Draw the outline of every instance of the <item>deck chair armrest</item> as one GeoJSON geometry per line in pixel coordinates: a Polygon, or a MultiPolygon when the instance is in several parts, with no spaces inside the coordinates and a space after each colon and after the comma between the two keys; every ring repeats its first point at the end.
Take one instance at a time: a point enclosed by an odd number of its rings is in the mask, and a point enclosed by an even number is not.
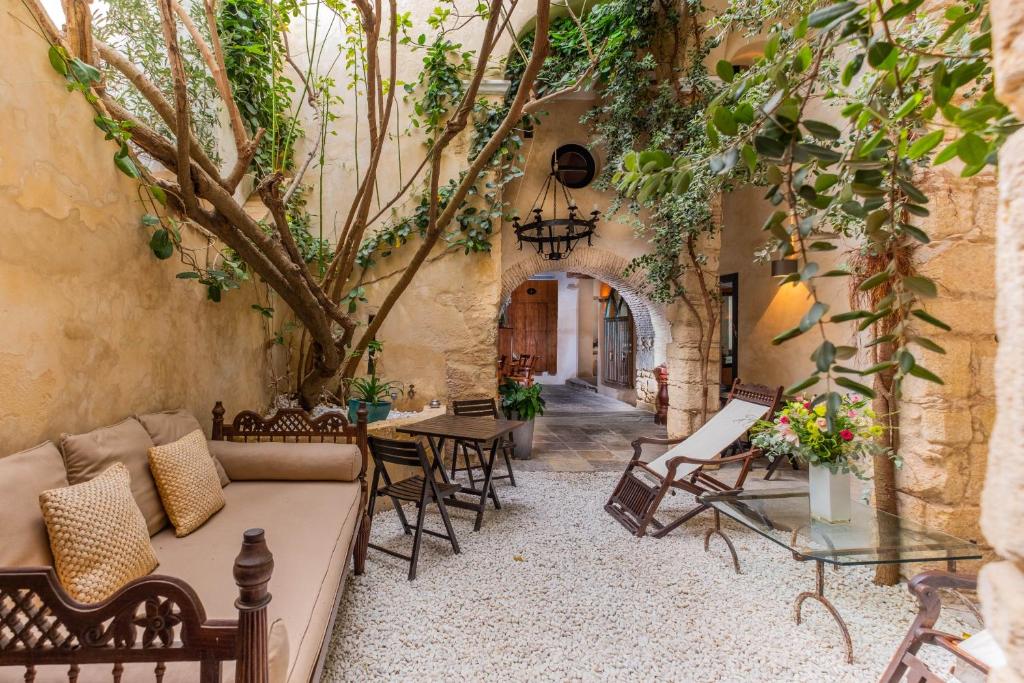
{"type": "Polygon", "coordinates": [[[641,457],[642,455],[642,448],[644,444],[669,445],[676,445],[683,442],[686,437],[682,437],[670,439],[666,438],[645,437],[641,437],[631,442],[634,453],[632,463],[642,463],[641,457]]]}
{"type": "Polygon", "coordinates": [[[755,457],[759,454],[759,449],[752,449],[743,453],[732,456],[703,459],[692,458],[685,456],[677,456],[671,459],[667,464],[669,468],[673,468],[685,463],[701,465],[715,464],[713,465],[727,464],[735,462],[741,462],[755,457]]]}

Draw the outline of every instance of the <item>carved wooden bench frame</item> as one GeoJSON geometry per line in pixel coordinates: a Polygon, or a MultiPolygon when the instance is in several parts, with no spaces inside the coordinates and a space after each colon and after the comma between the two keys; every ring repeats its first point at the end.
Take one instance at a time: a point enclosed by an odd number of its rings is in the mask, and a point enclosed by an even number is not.
{"type": "MultiPolygon", "coordinates": [[[[26,683],[35,682],[38,666],[66,666],[69,683],[76,682],[82,665],[111,663],[111,680],[121,683],[126,663],[154,663],[154,679],[161,682],[168,662],[199,662],[201,683],[221,683],[223,661],[236,661],[235,683],[266,683],[268,679],[267,607],[272,597],[267,588],[273,572],[273,557],[267,546],[262,528],[244,531],[241,549],[233,564],[233,573],[238,590],[238,619],[208,619],[199,596],[184,580],[153,574],[131,582],[103,602],[93,605],[80,604],[65,592],[52,567],[0,568],[0,667],[22,666],[26,683]]],[[[360,483],[362,520],[349,549],[357,575],[364,572],[370,522],[365,512],[368,497],[367,468],[366,407],[361,405],[356,425],[350,425],[343,415],[331,413],[315,419],[299,409],[283,409],[267,420],[252,411],[242,411],[227,425],[224,421],[225,408],[218,400],[213,411],[213,436],[214,440],[324,442],[356,443],[361,453],[360,483]]],[[[340,602],[334,605],[312,680],[319,680],[327,650],[326,646],[340,602]]]]}

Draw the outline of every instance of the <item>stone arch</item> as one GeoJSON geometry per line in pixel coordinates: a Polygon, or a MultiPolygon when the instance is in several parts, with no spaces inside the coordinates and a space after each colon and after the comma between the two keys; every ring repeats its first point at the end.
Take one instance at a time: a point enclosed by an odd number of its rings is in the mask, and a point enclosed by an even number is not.
{"type": "Polygon", "coordinates": [[[535,254],[518,261],[506,268],[502,275],[501,305],[503,309],[507,305],[514,290],[532,276],[545,272],[577,272],[593,276],[609,284],[618,290],[629,306],[634,318],[636,343],[635,369],[637,374],[638,394],[642,388],[638,383],[650,381],[652,369],[666,361],[668,345],[671,341],[671,327],[666,316],[665,307],[649,300],[643,293],[644,281],[641,273],[634,273],[626,278],[624,272],[629,263],[626,258],[604,249],[580,245],[567,257],[558,261],[549,261],[535,254]]]}

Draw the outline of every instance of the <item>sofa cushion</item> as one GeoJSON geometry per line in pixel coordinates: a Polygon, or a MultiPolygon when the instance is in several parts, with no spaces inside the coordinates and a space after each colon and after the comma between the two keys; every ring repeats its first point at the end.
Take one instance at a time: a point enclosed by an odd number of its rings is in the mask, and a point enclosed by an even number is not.
{"type": "Polygon", "coordinates": [[[167,521],[156,486],[149,469],[148,450],[153,444],[148,434],[141,424],[133,418],[128,418],[116,424],[77,435],[62,435],[61,446],[69,484],[73,485],[88,481],[104,471],[115,462],[123,462],[130,473],[132,493],[145,519],[150,535],[154,534],[166,525],[167,521]]]}
{"type": "Polygon", "coordinates": [[[362,461],[360,449],[352,444],[271,442],[249,443],[226,441],[210,441],[210,449],[215,458],[220,461],[232,481],[268,480],[273,481],[355,481],[358,477],[362,461]]]}
{"type": "MultiPolygon", "coordinates": [[[[141,423],[148,433],[154,445],[159,446],[165,445],[176,441],[196,430],[202,431],[202,427],[196,418],[188,411],[184,409],[175,409],[160,412],[137,415],[136,419],[141,423]]],[[[221,465],[215,458],[214,462],[222,487],[227,485],[230,481],[221,465]]]]}
{"type": "Polygon", "coordinates": [[[224,506],[225,502],[218,476],[206,444],[206,439],[201,430],[196,430],[176,441],[162,446],[154,446],[149,449],[150,468],[156,482],[164,508],[175,530],[176,535],[180,537],[193,532],[224,506]]]}
{"type": "Polygon", "coordinates": [[[48,441],[30,449],[9,455],[0,458],[0,556],[0,567],[15,567],[52,565],[53,561],[45,526],[39,507],[39,495],[45,490],[69,486],[60,452],[52,442],[48,441]]]}
{"type": "Polygon", "coordinates": [[[265,529],[268,546],[274,557],[274,569],[269,589],[273,597],[269,607],[269,622],[279,617],[286,625],[291,654],[288,681],[305,683],[315,667],[348,562],[348,553],[360,516],[360,487],[353,482],[234,482],[224,489],[225,508],[193,533],[177,539],[169,528],[152,539],[161,564],[160,573],[181,578],[193,587],[203,601],[208,618],[234,618],[238,612],[234,606],[237,590],[232,574],[233,559],[238,554],[244,529],[257,527],[265,529]]]}
{"type": "Polygon", "coordinates": [[[157,567],[157,562],[144,519],[132,495],[128,470],[123,463],[115,462],[106,471],[84,483],[44,491],[38,498],[49,536],[56,571],[61,583],[70,596],[83,603],[97,603],[104,600],[130,581],[145,575],[157,567]]]}

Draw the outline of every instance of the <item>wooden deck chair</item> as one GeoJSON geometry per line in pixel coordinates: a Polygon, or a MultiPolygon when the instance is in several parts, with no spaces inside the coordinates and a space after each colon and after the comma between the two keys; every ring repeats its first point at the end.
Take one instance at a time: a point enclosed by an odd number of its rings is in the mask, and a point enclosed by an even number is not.
{"type": "Polygon", "coordinates": [[[685,438],[674,439],[640,438],[633,442],[634,455],[605,506],[605,510],[637,537],[645,535],[649,526],[654,528],[650,535],[660,538],[709,507],[701,503],[667,525],[654,518],[663,497],[671,490],[678,489],[699,496],[705,493],[741,490],[753,459],[760,453],[756,448],[734,456],[717,457],[759,420],[772,415],[781,397],[783,387],[771,388],[760,385],[743,385],[738,378],[733,384],[726,405],[697,431],[685,438]],[[704,464],[742,463],[736,482],[730,486],[704,472],[704,464]],[[652,462],[641,461],[643,444],[675,445],[670,450],[652,462]]]}

